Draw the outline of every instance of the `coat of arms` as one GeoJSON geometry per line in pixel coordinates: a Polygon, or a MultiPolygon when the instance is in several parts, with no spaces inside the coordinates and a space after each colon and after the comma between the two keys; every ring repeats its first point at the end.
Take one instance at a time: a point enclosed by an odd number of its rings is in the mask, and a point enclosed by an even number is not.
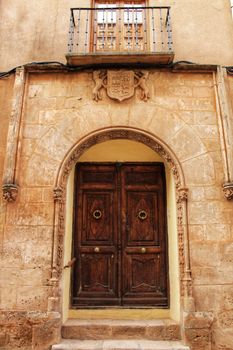
{"type": "Polygon", "coordinates": [[[95,86],[93,90],[93,99],[97,102],[102,99],[100,91],[103,86],[107,91],[107,95],[111,98],[120,101],[120,102],[133,96],[136,87],[141,87],[141,99],[145,101],[149,98],[149,90],[146,84],[149,75],[149,71],[140,71],[136,72],[129,70],[116,70],[102,71],[98,70],[93,72],[93,79],[95,83],[95,86]]]}

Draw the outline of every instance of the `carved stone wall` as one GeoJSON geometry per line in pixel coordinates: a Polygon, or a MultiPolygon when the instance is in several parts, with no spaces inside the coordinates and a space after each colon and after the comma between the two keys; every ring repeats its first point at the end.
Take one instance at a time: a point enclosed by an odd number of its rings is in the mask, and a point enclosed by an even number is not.
{"type": "Polygon", "coordinates": [[[147,102],[141,100],[141,89],[136,89],[133,98],[121,102],[110,100],[103,88],[103,100],[93,102],[92,93],[94,86],[91,72],[26,72],[25,89],[20,116],[19,134],[13,138],[18,145],[16,157],[16,175],[20,190],[15,202],[6,202],[1,209],[1,267],[0,306],[3,311],[2,343],[5,349],[20,346],[25,349],[33,343],[35,348],[49,329],[51,329],[51,338],[46,340],[45,350],[58,337],[61,311],[59,282],[61,277],[62,266],[65,213],[65,192],[67,176],[81,153],[94,144],[112,138],[125,138],[143,142],[161,155],[165,162],[172,170],[177,188],[177,215],[182,286],[182,304],[186,313],[183,324],[184,336],[192,345],[195,350],[208,349],[211,342],[224,349],[223,329],[230,336],[233,311],[232,302],[232,266],[233,232],[232,202],[223,197],[222,186],[225,181],[223,155],[220,144],[216,97],[220,97],[216,90],[212,73],[174,72],[151,69],[147,81],[150,98],[147,102]],[[24,320],[20,331],[16,319],[23,313],[24,320]],[[22,344],[16,343],[16,339],[22,339],[22,344]],[[197,337],[201,341],[195,346],[197,337]],[[214,331],[212,339],[210,328],[214,331]]]}

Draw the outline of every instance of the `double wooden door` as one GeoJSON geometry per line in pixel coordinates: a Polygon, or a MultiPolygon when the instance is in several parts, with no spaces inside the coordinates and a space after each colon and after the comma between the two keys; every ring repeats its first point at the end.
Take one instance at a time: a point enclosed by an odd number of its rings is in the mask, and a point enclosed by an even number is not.
{"type": "Polygon", "coordinates": [[[72,305],[79,307],[108,306],[112,305],[140,307],[147,306],[168,306],[168,285],[166,247],[166,239],[165,180],[163,163],[125,163],[121,164],[105,163],[79,163],[76,168],[75,184],[74,227],[74,234],[73,247],[74,255],[77,259],[73,271],[73,282],[72,305]]]}

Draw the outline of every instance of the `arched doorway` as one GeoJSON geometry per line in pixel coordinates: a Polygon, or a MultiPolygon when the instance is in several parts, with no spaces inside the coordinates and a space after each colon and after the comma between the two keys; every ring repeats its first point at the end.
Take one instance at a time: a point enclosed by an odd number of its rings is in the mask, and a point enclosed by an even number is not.
{"type": "MultiPolygon", "coordinates": [[[[76,158],[69,176],[66,197],[66,213],[65,254],[64,258],[66,263],[72,256],[71,254],[72,250],[71,246],[72,236],[72,222],[74,183],[74,169],[76,163],[95,162],[101,163],[106,162],[116,162],[120,163],[135,162],[158,162],[165,165],[166,181],[166,185],[167,189],[166,194],[167,208],[166,215],[168,230],[168,278],[170,286],[170,307],[164,313],[165,317],[169,316],[174,319],[179,320],[180,310],[180,267],[179,258],[183,252],[178,252],[178,240],[176,214],[176,189],[182,185],[177,182],[179,178],[176,171],[174,175],[174,164],[162,147],[154,149],[143,142],[134,139],[132,133],[130,138],[127,131],[125,134],[121,132],[121,137],[103,139],[99,142],[95,142],[82,150],[79,157],[76,158]],[[163,157],[155,150],[162,151],[163,157]],[[166,158],[167,162],[163,160],[166,158]]],[[[65,270],[63,282],[63,309],[64,319],[70,315],[70,288],[70,272],[65,270]]],[[[150,312],[150,317],[163,314],[154,307],[150,312]]]]}

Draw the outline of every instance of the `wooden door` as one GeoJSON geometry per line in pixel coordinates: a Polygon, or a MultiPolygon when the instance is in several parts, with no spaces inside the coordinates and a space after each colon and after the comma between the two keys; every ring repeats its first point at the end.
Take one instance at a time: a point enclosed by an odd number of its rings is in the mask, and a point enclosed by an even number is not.
{"type": "Polygon", "coordinates": [[[92,14],[93,18],[93,26],[92,43],[93,51],[102,52],[100,51],[109,52],[120,52],[129,51],[136,52],[145,50],[145,46],[147,45],[146,30],[146,10],[142,7],[145,7],[145,0],[130,0],[126,1],[122,0],[117,1],[109,0],[94,0],[94,6],[97,10],[92,14]]]}
{"type": "Polygon", "coordinates": [[[168,306],[168,293],[166,247],[166,222],[165,183],[164,168],[162,163],[144,163],[103,164],[83,163],[76,166],[76,190],[74,216],[74,254],[77,260],[73,272],[73,296],[72,300],[73,306],[86,307],[115,305],[122,306],[168,306]]]}

